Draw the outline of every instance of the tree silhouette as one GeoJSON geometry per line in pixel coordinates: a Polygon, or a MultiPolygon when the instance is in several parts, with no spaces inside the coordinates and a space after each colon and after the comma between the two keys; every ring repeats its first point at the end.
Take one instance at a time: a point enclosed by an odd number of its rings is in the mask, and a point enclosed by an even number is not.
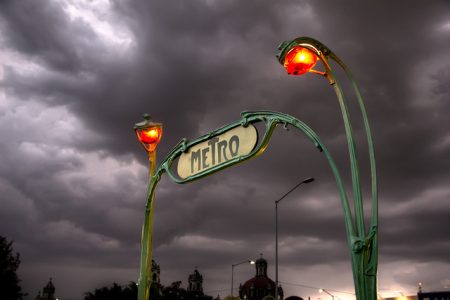
{"type": "Polygon", "coordinates": [[[23,299],[24,293],[23,295],[21,287],[19,284],[20,281],[18,277],[16,272],[20,264],[20,257],[17,252],[14,256],[13,252],[12,241],[8,242],[5,237],[0,236],[0,294],[2,299],[9,300],[19,300],[23,299]]]}
{"type": "MultiPolygon", "coordinates": [[[[94,290],[94,292],[89,292],[85,293],[84,300],[137,300],[137,286],[135,282],[130,282],[128,286],[123,288],[115,282],[111,287],[104,287],[94,290]]],[[[166,287],[161,285],[162,293],[158,293],[155,289],[150,291],[150,299],[153,300],[212,300],[213,298],[202,293],[194,292],[190,292],[181,287],[181,281],[176,281],[166,287]]]]}
{"type": "Polygon", "coordinates": [[[137,300],[137,288],[136,283],[131,282],[124,288],[117,284],[118,283],[113,283],[112,287],[103,287],[95,290],[93,293],[89,292],[85,293],[85,300],[137,300]]]}

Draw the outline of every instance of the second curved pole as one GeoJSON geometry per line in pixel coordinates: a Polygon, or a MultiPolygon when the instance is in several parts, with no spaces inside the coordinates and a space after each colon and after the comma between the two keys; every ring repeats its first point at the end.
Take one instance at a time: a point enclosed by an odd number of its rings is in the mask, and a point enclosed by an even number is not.
{"type": "MultiPolygon", "coordinates": [[[[285,64],[286,56],[297,47],[305,48],[314,53],[321,61],[325,70],[324,72],[310,70],[314,73],[324,75],[333,87],[338,99],[344,123],[346,134],[349,152],[353,191],[353,197],[355,209],[355,219],[357,235],[353,237],[353,241],[349,241],[349,245],[352,250],[352,263],[357,299],[372,300],[376,300],[378,252],[378,199],[376,166],[372,136],[364,103],[358,87],[349,70],[345,65],[330,49],[320,42],[312,38],[306,37],[302,37],[282,43],[279,48],[280,52],[277,56],[281,64],[285,64]],[[368,145],[371,172],[372,204],[371,224],[367,234],[364,223],[364,213],[360,179],[358,162],[356,152],[356,147],[353,130],[344,94],[329,63],[328,59],[334,60],[344,71],[348,78],[351,82],[357,98],[363,121],[368,145]]],[[[304,68],[301,73],[290,73],[293,74],[302,74],[306,72],[304,68]]],[[[311,63],[308,67],[312,67],[315,63],[311,63]]]]}

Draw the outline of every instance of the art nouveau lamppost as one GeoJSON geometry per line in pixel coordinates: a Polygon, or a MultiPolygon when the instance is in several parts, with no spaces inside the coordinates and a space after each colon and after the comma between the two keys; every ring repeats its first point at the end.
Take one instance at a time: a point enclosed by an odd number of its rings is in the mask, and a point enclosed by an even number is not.
{"type": "Polygon", "coordinates": [[[301,37],[293,40],[283,42],[279,47],[278,60],[285,68],[289,75],[300,75],[308,73],[312,73],[324,76],[333,87],[338,99],[343,118],[349,152],[353,194],[354,212],[354,220],[348,203],[341,193],[341,198],[344,214],[348,244],[351,256],[355,291],[358,300],[377,300],[378,234],[378,199],[376,167],[373,142],[366,110],[360,91],[347,66],[326,46],[317,40],[307,37],[301,37]],[[356,145],[349,113],[343,91],[336,78],[330,64],[331,60],[338,64],[344,71],[351,83],[356,96],[362,117],[368,146],[371,173],[372,207],[370,226],[366,232],[364,221],[363,200],[362,196],[359,169],[356,153],[356,145]],[[314,68],[319,60],[322,64],[324,71],[319,71],[314,68]]]}
{"type": "Polygon", "coordinates": [[[161,139],[162,135],[162,123],[155,123],[150,120],[151,118],[147,113],[143,117],[144,121],[135,124],[134,129],[137,137],[148,154],[149,156],[149,162],[150,166],[149,170],[150,178],[154,174],[156,162],[156,150],[157,146],[161,139]]]}
{"type": "Polygon", "coordinates": [[[153,198],[154,194],[153,192],[155,168],[156,164],[156,152],[157,146],[161,139],[162,135],[162,124],[152,122],[149,115],[144,115],[144,121],[135,124],[134,129],[137,137],[149,156],[149,169],[148,188],[146,209],[142,231],[141,242],[140,275],[138,283],[138,300],[148,299],[149,297],[151,274],[152,240],[152,236],[151,235],[153,223],[153,206],[153,198]]]}

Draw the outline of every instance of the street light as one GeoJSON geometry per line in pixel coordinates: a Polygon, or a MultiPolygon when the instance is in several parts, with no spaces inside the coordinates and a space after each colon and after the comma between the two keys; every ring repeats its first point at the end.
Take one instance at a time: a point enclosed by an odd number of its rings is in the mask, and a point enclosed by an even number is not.
{"type": "Polygon", "coordinates": [[[287,53],[283,64],[288,74],[300,75],[308,72],[312,70],[316,63],[318,59],[314,52],[311,51],[306,48],[300,47],[295,47],[287,53]]]}
{"type": "Polygon", "coordinates": [[[282,200],[293,191],[299,187],[300,185],[314,181],[314,178],[310,177],[303,180],[286,193],[279,199],[275,201],[275,270],[275,278],[276,276],[275,285],[275,299],[278,300],[278,283],[279,285],[278,276],[278,203],[282,200]]]}
{"type": "MultiPolygon", "coordinates": [[[[278,48],[279,52],[276,57],[290,75],[301,75],[309,72],[324,76],[333,87],[338,99],[343,118],[349,152],[352,184],[355,220],[353,220],[352,213],[345,191],[340,189],[340,194],[344,215],[348,244],[352,261],[352,266],[356,297],[359,300],[376,300],[377,296],[378,239],[378,194],[376,168],[374,149],[372,137],[366,110],[360,91],[347,66],[327,47],[317,40],[307,37],[300,37],[290,41],[284,41],[278,48]],[[356,96],[362,117],[369,153],[372,196],[372,209],[370,226],[366,233],[360,178],[356,152],[356,146],[348,109],[342,88],[339,84],[330,65],[330,61],[337,63],[344,71],[351,83],[356,96]],[[313,69],[319,59],[322,63],[324,71],[320,71],[313,69]]],[[[342,180],[336,176],[338,186],[342,184],[342,180]]],[[[336,166],[332,166],[333,172],[337,172],[336,166]]]]}
{"type": "Polygon", "coordinates": [[[156,162],[156,148],[162,137],[162,124],[152,122],[149,115],[145,114],[143,117],[144,121],[135,124],[134,129],[136,136],[146,151],[149,157],[149,173],[148,184],[149,190],[147,196],[147,200],[143,226],[142,230],[141,243],[140,274],[138,282],[138,300],[149,299],[149,291],[151,276],[152,237],[151,235],[153,223],[153,198],[154,194],[151,187],[154,186],[154,177],[156,162]]]}
{"type": "Polygon", "coordinates": [[[143,115],[144,121],[135,124],[134,129],[136,135],[139,140],[149,156],[150,169],[149,170],[150,177],[153,175],[156,163],[156,148],[161,139],[162,135],[162,123],[156,123],[152,122],[150,117],[147,113],[143,115]]]}
{"type": "Polygon", "coordinates": [[[320,292],[318,293],[323,293],[324,292],[332,297],[333,300],[335,299],[335,296],[325,289],[322,289],[322,288],[318,290],[320,292]]]}
{"type": "Polygon", "coordinates": [[[233,300],[233,292],[234,276],[234,267],[240,265],[247,263],[251,264],[255,264],[255,261],[251,260],[247,260],[234,264],[232,264],[231,282],[231,300],[233,300]]]}

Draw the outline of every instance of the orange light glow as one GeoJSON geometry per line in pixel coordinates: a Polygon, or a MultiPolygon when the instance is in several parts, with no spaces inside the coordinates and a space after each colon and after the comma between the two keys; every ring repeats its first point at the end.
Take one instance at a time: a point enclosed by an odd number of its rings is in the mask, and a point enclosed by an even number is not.
{"type": "Polygon", "coordinates": [[[150,144],[148,145],[157,147],[156,146],[159,142],[161,139],[162,133],[162,129],[159,127],[153,127],[143,130],[137,131],[138,135],[140,141],[145,144],[150,144]]]}
{"type": "Polygon", "coordinates": [[[145,143],[151,144],[159,141],[160,139],[160,133],[158,129],[156,128],[151,128],[150,130],[144,131],[142,133],[141,140],[145,143]]]}
{"type": "Polygon", "coordinates": [[[313,68],[316,63],[318,59],[317,55],[315,53],[308,49],[300,46],[296,46],[289,51],[286,56],[284,62],[284,66],[288,74],[300,75],[309,72],[313,68]]]}

